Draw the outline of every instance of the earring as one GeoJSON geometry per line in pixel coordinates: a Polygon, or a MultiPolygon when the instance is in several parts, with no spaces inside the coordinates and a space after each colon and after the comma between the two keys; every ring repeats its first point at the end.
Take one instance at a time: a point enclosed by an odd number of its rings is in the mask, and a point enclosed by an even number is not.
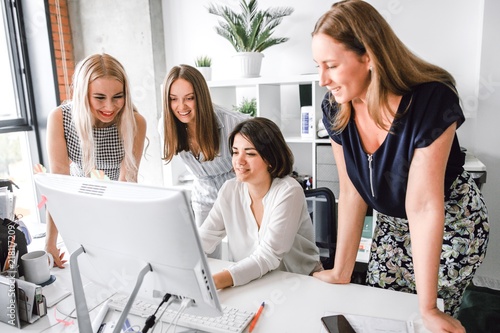
{"type": "Polygon", "coordinates": [[[369,68],[370,73],[371,71],[372,73],[373,68],[371,65],[369,68]]]}

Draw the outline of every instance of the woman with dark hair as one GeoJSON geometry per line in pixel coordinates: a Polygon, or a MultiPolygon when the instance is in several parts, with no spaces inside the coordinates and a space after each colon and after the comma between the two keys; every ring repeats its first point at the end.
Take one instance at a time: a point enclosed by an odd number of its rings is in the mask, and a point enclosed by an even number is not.
{"type": "Polygon", "coordinates": [[[309,274],[322,269],[319,259],[319,251],[315,243],[314,230],[308,211],[304,193],[300,184],[290,176],[293,166],[293,155],[276,124],[269,119],[256,117],[245,121],[237,125],[229,137],[229,144],[232,154],[232,164],[237,178],[229,180],[224,184],[208,217],[199,229],[201,239],[204,251],[210,254],[227,235],[229,260],[235,262],[231,267],[214,275],[214,282],[218,289],[245,284],[264,275],[270,271],[277,269],[303,274],[309,274]]]}
{"type": "Polygon", "coordinates": [[[338,233],[335,265],[332,270],[315,273],[315,277],[331,283],[350,283],[367,207],[371,207],[378,212],[368,267],[367,285],[414,293],[418,292],[420,310],[425,326],[433,332],[465,332],[463,327],[456,318],[463,294],[485,256],[489,233],[488,214],[483,197],[470,174],[463,170],[464,157],[455,131],[465,120],[453,78],[448,72],[417,57],[401,42],[381,15],[366,1],[338,1],[317,22],[312,35],[313,57],[319,68],[320,84],[328,88],[322,107],[324,115],[323,121],[329,134],[339,174],[340,190],[338,201],[338,233]],[[444,313],[437,306],[437,297],[444,299],[444,313]]]}
{"type": "Polygon", "coordinates": [[[227,145],[227,138],[235,125],[248,118],[248,116],[237,112],[226,110],[212,103],[209,89],[203,75],[194,67],[187,65],[179,65],[173,67],[166,76],[163,86],[163,120],[161,132],[164,141],[163,150],[163,158],[167,163],[171,161],[175,155],[179,155],[187,167],[195,177],[191,199],[197,226],[202,224],[216,199],[218,191],[226,180],[235,177],[231,167],[231,155],[227,145]]]}

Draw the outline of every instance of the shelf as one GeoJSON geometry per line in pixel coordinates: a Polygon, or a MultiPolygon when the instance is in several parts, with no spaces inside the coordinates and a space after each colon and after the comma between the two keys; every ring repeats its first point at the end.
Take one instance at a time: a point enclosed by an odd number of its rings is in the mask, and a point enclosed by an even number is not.
{"type": "MultiPolygon", "coordinates": [[[[327,88],[319,86],[319,74],[308,74],[283,77],[265,77],[217,81],[212,81],[208,83],[213,102],[229,109],[233,109],[244,98],[250,99],[255,97],[257,104],[257,116],[265,117],[274,121],[280,128],[288,144],[294,155],[294,170],[302,175],[307,175],[313,177],[313,187],[316,187],[317,173],[317,146],[331,143],[328,138],[316,138],[317,123],[322,118],[321,103],[327,88]],[[308,128],[315,135],[309,136],[303,136],[302,117],[302,105],[309,106],[309,115],[313,116],[306,119],[311,122],[308,128]]],[[[333,180],[328,179],[327,184],[333,183],[333,180]]]]}
{"type": "Polygon", "coordinates": [[[246,78],[231,80],[225,80],[207,81],[209,88],[226,87],[247,87],[254,86],[259,84],[266,85],[272,85],[295,84],[309,84],[315,81],[319,81],[319,74],[306,74],[302,75],[298,75],[285,77],[270,77],[246,78]]]}
{"type": "Polygon", "coordinates": [[[315,143],[326,144],[330,144],[330,140],[327,138],[320,138],[292,137],[285,137],[285,141],[289,143],[315,143]]]}

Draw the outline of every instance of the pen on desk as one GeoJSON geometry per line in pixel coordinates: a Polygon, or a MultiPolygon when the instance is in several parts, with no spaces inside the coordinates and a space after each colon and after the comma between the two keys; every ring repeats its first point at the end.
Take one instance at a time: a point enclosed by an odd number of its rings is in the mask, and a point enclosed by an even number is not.
{"type": "Polygon", "coordinates": [[[256,325],[257,322],[262,312],[265,305],[265,302],[262,302],[262,303],[254,317],[251,323],[250,322],[249,333],[251,333],[256,325]]]}

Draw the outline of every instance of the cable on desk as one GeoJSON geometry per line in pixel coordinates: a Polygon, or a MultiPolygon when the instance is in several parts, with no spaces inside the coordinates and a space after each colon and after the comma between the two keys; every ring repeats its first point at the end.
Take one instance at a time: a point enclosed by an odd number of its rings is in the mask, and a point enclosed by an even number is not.
{"type": "Polygon", "coordinates": [[[124,331],[122,331],[122,333],[131,332],[136,332],[141,333],[140,328],[140,326],[138,325],[134,325],[129,327],[124,331]],[[136,327],[137,329],[137,330],[135,329],[136,327]]]}
{"type": "Polygon", "coordinates": [[[155,316],[159,309],[164,303],[169,301],[172,295],[168,293],[166,293],[163,298],[161,302],[158,306],[154,313],[146,319],[145,324],[142,330],[142,333],[146,333],[148,332],[150,328],[154,326],[156,321],[156,316],[155,316]]]}
{"type": "Polygon", "coordinates": [[[170,323],[165,332],[166,333],[167,333],[173,324],[175,328],[177,325],[177,323],[180,317],[187,308],[192,304],[193,304],[193,300],[188,298],[184,298],[182,302],[180,307],[177,313],[170,323]]]}
{"type": "Polygon", "coordinates": [[[65,327],[73,325],[74,323],[73,319],[72,319],[69,321],[65,320],[72,317],[69,316],[76,310],[71,311],[69,315],[67,315],[62,319],[57,318],[57,309],[55,305],[54,308],[54,317],[56,321],[57,322],[53,324],[39,332],[42,333],[62,323],[65,327]]]}
{"type": "Polygon", "coordinates": [[[161,319],[163,315],[168,308],[169,305],[173,302],[175,298],[170,298],[170,299],[166,304],[155,323],[151,329],[151,332],[155,332],[154,331],[156,327],[156,326],[161,319]]]}

